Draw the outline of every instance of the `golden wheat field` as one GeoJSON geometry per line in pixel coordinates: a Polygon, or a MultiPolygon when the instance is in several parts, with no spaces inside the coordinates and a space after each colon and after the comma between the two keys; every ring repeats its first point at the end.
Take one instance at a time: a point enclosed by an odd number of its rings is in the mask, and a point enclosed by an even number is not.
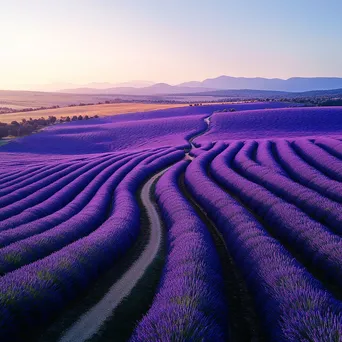
{"type": "Polygon", "coordinates": [[[0,122],[9,123],[15,120],[17,121],[21,121],[21,119],[36,118],[52,116],[59,118],[63,116],[86,115],[91,116],[95,115],[104,116],[119,114],[129,113],[150,111],[171,108],[186,106],[188,104],[156,104],[134,103],[119,103],[117,104],[110,104],[92,105],[84,106],[66,107],[54,109],[39,110],[35,111],[23,112],[4,114],[0,114],[0,122]]]}

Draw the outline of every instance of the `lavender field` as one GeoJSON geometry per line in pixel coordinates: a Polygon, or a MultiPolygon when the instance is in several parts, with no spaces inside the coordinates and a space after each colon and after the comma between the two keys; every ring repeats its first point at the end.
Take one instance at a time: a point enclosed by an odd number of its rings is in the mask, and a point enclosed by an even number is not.
{"type": "Polygon", "coordinates": [[[279,341],[342,342],[342,107],[293,107],[285,101],[173,108],[158,111],[111,116],[94,120],[80,121],[51,126],[38,133],[18,139],[0,147],[0,341],[78,342],[85,341],[279,341]]]}

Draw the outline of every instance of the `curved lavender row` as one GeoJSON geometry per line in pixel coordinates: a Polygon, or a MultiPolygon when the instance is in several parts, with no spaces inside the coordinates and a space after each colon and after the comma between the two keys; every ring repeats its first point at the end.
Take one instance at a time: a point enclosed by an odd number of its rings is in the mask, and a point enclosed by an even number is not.
{"type": "Polygon", "coordinates": [[[4,207],[8,206],[21,200],[44,187],[58,181],[61,178],[67,176],[73,172],[77,171],[76,172],[82,168],[86,167],[90,163],[83,162],[72,164],[65,167],[62,165],[58,166],[60,169],[55,172],[53,168],[49,170],[45,178],[41,179],[41,180],[28,185],[22,189],[18,189],[12,193],[11,193],[0,198],[0,205],[4,210],[4,207]]]}
{"type": "Polygon", "coordinates": [[[41,180],[40,175],[41,173],[43,176],[48,176],[54,172],[56,172],[60,171],[69,166],[75,165],[73,164],[68,164],[64,163],[62,164],[45,166],[45,167],[31,173],[24,171],[24,175],[20,177],[15,178],[10,181],[9,181],[2,185],[4,186],[0,186],[0,196],[4,196],[21,187],[20,185],[23,183],[23,186],[31,184],[31,179],[33,179],[32,182],[41,180]]]}
{"type": "Polygon", "coordinates": [[[12,185],[16,183],[16,181],[21,181],[26,178],[37,174],[43,170],[45,170],[51,167],[51,165],[44,165],[39,166],[32,167],[32,166],[27,167],[23,167],[15,172],[11,172],[5,177],[0,181],[0,187],[1,189],[5,188],[10,185],[12,185]]]}
{"type": "Polygon", "coordinates": [[[256,153],[256,162],[257,162],[262,165],[274,170],[279,173],[284,174],[284,170],[279,166],[277,162],[276,162],[272,153],[272,141],[269,140],[259,141],[258,146],[256,153]]]}
{"type": "MultiPolygon", "coordinates": [[[[91,191],[84,190],[79,195],[79,200],[75,203],[71,202],[64,208],[43,219],[25,224],[14,229],[0,233],[0,239],[1,245],[7,242],[12,242],[45,231],[52,226],[57,226],[59,222],[65,222],[57,227],[61,234],[63,230],[67,232],[73,227],[73,233],[75,236],[79,224],[84,221],[85,226],[93,226],[97,220],[102,218],[103,211],[101,202],[99,199],[99,193],[97,193],[96,198],[92,198],[96,191],[102,184],[97,181],[94,187],[90,188],[91,191]],[[88,214],[87,210],[91,212],[94,211],[93,215],[88,214]],[[68,219],[73,214],[77,216],[68,219]],[[88,221],[88,216],[92,217],[88,221]],[[87,202],[91,199],[91,203],[87,202]],[[86,208],[83,208],[86,203],[86,208]],[[69,217],[64,216],[69,215],[69,217]]],[[[41,234],[35,238],[32,237],[23,241],[22,244],[11,245],[12,253],[8,253],[14,257],[4,263],[4,269],[9,264],[13,263],[17,266],[28,260],[23,259],[23,255],[32,253],[33,247],[32,243],[38,238],[40,249],[44,244],[49,243],[47,239],[44,243],[43,239],[51,238],[54,231],[45,234],[41,234]],[[19,246],[23,244],[24,248],[20,252],[15,250],[15,246],[19,246]],[[20,261],[17,258],[19,254],[21,256],[20,261]]],[[[131,157],[124,158],[119,160],[108,169],[103,171],[100,178],[106,180],[111,173],[123,165],[125,166],[118,170],[119,174],[115,173],[108,182],[111,188],[115,187],[114,181],[117,184],[119,176],[123,177],[130,171],[132,162],[128,163],[134,155],[133,153],[131,157]]],[[[164,154],[174,150],[167,150],[157,153],[153,150],[149,152],[135,154],[135,156],[143,155],[144,159],[147,155],[152,154],[151,158],[147,158],[150,162],[164,154]]],[[[1,252],[5,259],[7,258],[6,252],[10,249],[6,249],[1,252]]],[[[60,240],[58,235],[54,240],[55,243],[60,240]]],[[[63,234],[63,242],[67,237],[65,232],[63,234]]],[[[100,193],[106,191],[105,189],[101,189],[100,193]]],[[[13,265],[8,266],[12,269],[13,265]]],[[[32,255],[29,257],[38,257],[32,255]]],[[[52,200],[52,204],[56,201],[52,200]]]]}
{"type": "Polygon", "coordinates": [[[141,162],[148,157],[153,157],[153,151],[131,159],[130,161],[118,162],[117,169],[101,187],[87,205],[77,214],[72,217],[68,220],[40,234],[35,235],[0,249],[0,274],[3,275],[30,263],[43,258],[61,249],[65,246],[89,234],[104,222],[107,218],[111,200],[114,190],[126,175],[141,162]]]}
{"type": "MultiPolygon", "coordinates": [[[[142,161],[139,168],[135,168],[128,174],[126,176],[123,182],[121,182],[118,188],[118,192],[122,188],[126,189],[132,193],[135,193],[137,189],[136,182],[136,178],[141,178],[141,171],[149,170],[146,174],[144,177],[145,180],[148,176],[152,176],[148,172],[153,173],[160,169],[162,169],[169,165],[173,164],[183,158],[185,155],[184,151],[180,150],[175,150],[171,147],[171,151],[166,154],[161,151],[160,156],[157,160],[154,156],[149,157],[142,161]],[[163,167],[159,166],[163,164],[163,167]]],[[[164,151],[170,151],[170,148],[165,148],[164,151]]],[[[114,211],[115,209],[115,202],[114,204],[114,211]]]]}
{"type": "MultiPolygon", "coordinates": [[[[67,164],[65,165],[68,166],[60,170],[49,169],[46,174],[44,171],[42,179],[33,181],[32,183],[29,183],[25,186],[16,190],[11,193],[0,198],[0,205],[4,206],[8,206],[15,202],[19,201],[29,196],[33,193],[36,193],[37,191],[54,183],[57,184],[61,180],[67,177],[71,177],[72,175],[76,175],[86,171],[97,165],[106,161],[112,158],[112,156],[107,156],[98,161],[80,161],[75,163],[67,164]]],[[[61,166],[63,166],[65,162],[61,162],[61,166]]]]}
{"type": "Polygon", "coordinates": [[[319,146],[327,151],[331,154],[339,158],[342,158],[342,143],[340,140],[336,139],[328,138],[324,137],[320,137],[314,140],[315,144],[319,146]]]}
{"type": "MultiPolygon", "coordinates": [[[[168,147],[170,148],[156,149],[150,149],[145,152],[147,152],[154,151],[154,155],[141,162],[143,163],[141,164],[151,163],[158,159],[164,154],[166,154],[177,151],[177,149],[173,147],[168,147]]],[[[127,154],[129,155],[133,154],[131,152],[127,154]]],[[[135,153],[141,153],[141,151],[137,152],[135,153]]]]}
{"type": "MultiPolygon", "coordinates": [[[[11,170],[6,167],[7,166],[2,165],[1,169],[0,170],[0,186],[3,181],[3,180],[8,178],[9,177],[13,177],[13,178],[22,171],[20,170],[11,170]]],[[[39,166],[35,166],[35,168],[32,168],[35,170],[39,168],[39,166]]]]}
{"type": "Polygon", "coordinates": [[[247,206],[255,211],[270,227],[279,240],[287,243],[318,270],[329,277],[330,282],[334,282],[342,287],[342,238],[332,233],[323,225],[311,219],[295,206],[291,204],[287,203],[264,188],[244,178],[230,168],[230,166],[236,154],[241,148],[242,143],[234,143],[228,148],[215,158],[211,165],[211,171],[213,176],[222,184],[242,200],[247,206]]]}
{"type": "MultiPolygon", "coordinates": [[[[28,185],[32,185],[36,182],[42,181],[46,176],[50,176],[52,174],[61,170],[62,170],[68,166],[77,165],[78,165],[78,161],[77,163],[69,163],[65,162],[65,163],[55,165],[46,170],[47,171],[40,172],[33,176],[31,175],[24,180],[22,181],[17,180],[14,184],[10,185],[8,184],[5,189],[0,190],[0,198],[10,193],[12,193],[16,190],[24,188],[28,185]]],[[[96,162],[100,163],[108,157],[104,157],[99,160],[96,160],[96,162]]],[[[85,161],[88,162],[90,161],[85,161]]]]}
{"type": "Polygon", "coordinates": [[[339,182],[329,178],[319,171],[307,163],[301,158],[297,154],[291,147],[290,143],[284,140],[276,141],[276,148],[278,157],[282,165],[290,176],[297,181],[306,186],[311,188],[332,199],[339,202],[342,202],[342,184],[339,182]]]}
{"type": "Polygon", "coordinates": [[[0,232],[0,246],[1,248],[12,243],[43,232],[68,220],[73,216],[81,212],[84,208],[95,195],[98,190],[118,168],[131,160],[133,156],[124,158],[123,158],[110,165],[96,176],[83,191],[78,194],[73,201],[69,202],[65,207],[47,216],[41,218],[15,227],[15,229],[11,229],[0,232]]]}
{"type": "MultiPolygon", "coordinates": [[[[17,189],[18,190],[25,189],[26,186],[33,186],[36,184],[35,183],[43,181],[46,176],[48,177],[49,176],[56,172],[58,172],[64,169],[68,166],[79,165],[79,162],[75,163],[61,163],[50,168],[50,169],[37,174],[36,176],[32,176],[21,182],[16,183],[11,186],[9,186],[2,190],[0,190],[0,201],[6,195],[11,193],[15,194],[17,189]]],[[[102,160],[96,161],[99,164],[104,162],[102,161],[108,160],[107,157],[102,160]]],[[[88,164],[91,161],[87,161],[88,164]]]]}
{"type": "Polygon", "coordinates": [[[191,151],[189,153],[190,156],[193,157],[198,157],[202,153],[205,151],[200,148],[194,148],[196,149],[191,149],[191,151]]]}
{"type": "Polygon", "coordinates": [[[89,235],[69,245],[47,257],[8,274],[0,278],[0,286],[2,290],[0,294],[0,340],[5,341],[14,341],[22,331],[33,323],[38,326],[44,324],[84,289],[105,270],[112,266],[133,244],[138,235],[140,226],[139,213],[139,208],[134,196],[135,192],[143,181],[153,173],[177,161],[184,156],[184,152],[178,151],[166,155],[151,163],[138,166],[122,181],[115,191],[114,200],[114,210],[112,215],[104,224],[89,235]]]}
{"type": "MultiPolygon", "coordinates": [[[[0,248],[16,241],[21,240],[31,235],[37,234],[63,222],[80,211],[93,195],[97,188],[100,186],[101,182],[95,182],[96,178],[90,181],[95,184],[89,190],[82,190],[84,184],[80,184],[81,177],[85,183],[90,179],[89,172],[97,174],[99,170],[115,162],[119,159],[120,164],[124,163],[129,160],[132,156],[136,156],[144,153],[141,151],[139,152],[127,154],[127,153],[120,154],[120,159],[117,154],[112,160],[106,162],[106,165],[100,165],[90,170],[57,192],[49,198],[33,207],[26,209],[20,213],[5,220],[0,223],[0,248]],[[75,187],[69,189],[74,182],[78,182],[77,187],[82,189],[81,193],[75,193],[75,187]],[[66,197],[69,200],[65,207],[55,211],[56,206],[60,207],[66,197]]],[[[160,149],[152,150],[155,154],[155,158],[159,157],[160,149]]],[[[111,170],[104,170],[104,175],[100,175],[102,180],[111,170]]],[[[176,150],[174,149],[169,149],[161,152],[166,153],[176,150]]],[[[115,169],[118,166],[114,165],[115,169]]]]}
{"type": "Polygon", "coordinates": [[[202,150],[206,150],[206,151],[212,148],[213,146],[213,142],[205,142],[200,144],[199,143],[199,148],[202,150]]]}
{"type": "Polygon", "coordinates": [[[72,202],[85,188],[94,177],[101,171],[114,163],[124,158],[120,157],[112,157],[111,159],[98,163],[98,165],[83,173],[52,195],[45,200],[22,211],[18,214],[8,218],[0,222],[0,233],[9,229],[12,229],[24,224],[31,222],[55,213],[72,202]]]}
{"type": "Polygon", "coordinates": [[[342,161],[333,156],[324,150],[313,143],[306,140],[297,140],[291,144],[296,152],[305,160],[310,164],[331,178],[342,182],[342,161]]]}
{"type": "Polygon", "coordinates": [[[17,168],[14,170],[3,165],[2,165],[1,169],[0,178],[0,187],[2,183],[7,182],[7,179],[14,179],[19,176],[17,175],[23,174],[21,175],[26,174],[23,172],[33,172],[40,169],[41,168],[45,166],[37,165],[29,167],[26,167],[26,170],[24,171],[21,169],[18,170],[17,168]]]}
{"type": "MultiPolygon", "coordinates": [[[[302,185],[295,182],[290,179],[267,168],[259,165],[252,160],[250,156],[257,144],[252,141],[246,143],[236,155],[232,162],[232,166],[244,177],[262,186],[283,199],[295,205],[306,213],[320,222],[327,224],[333,228],[335,232],[342,234],[342,219],[341,204],[337,203],[302,185]]],[[[292,165],[296,168],[296,163],[292,165]]]]}
{"type": "Polygon", "coordinates": [[[203,146],[196,148],[192,148],[190,152],[189,151],[190,156],[194,157],[198,157],[200,155],[204,152],[208,151],[214,147],[215,143],[209,143],[207,144],[203,144],[206,146],[202,147],[203,146]]]}
{"type": "MultiPolygon", "coordinates": [[[[22,174],[20,177],[15,177],[10,181],[9,181],[4,184],[0,185],[0,193],[2,196],[5,195],[4,191],[8,191],[9,187],[12,192],[16,189],[11,187],[16,186],[19,188],[25,186],[25,180],[29,184],[37,180],[42,180],[42,177],[49,176],[49,172],[52,173],[57,171],[62,166],[66,167],[67,166],[75,165],[79,165],[79,163],[84,163],[89,162],[94,160],[89,159],[85,159],[76,161],[65,160],[46,163],[30,174],[29,170],[33,167],[29,166],[21,166],[16,168],[21,170],[22,174]],[[56,170],[53,169],[56,168],[56,170]]],[[[26,161],[30,161],[31,157],[27,157],[23,159],[26,161]]]]}
{"type": "MultiPolygon", "coordinates": [[[[114,154],[112,153],[110,154],[104,154],[91,157],[77,158],[64,158],[61,160],[56,159],[52,161],[46,161],[43,163],[34,163],[34,166],[30,165],[19,166],[15,166],[15,169],[20,169],[18,174],[14,175],[8,176],[9,179],[4,183],[0,182],[0,187],[1,189],[9,187],[9,186],[17,184],[17,183],[26,180],[30,180],[34,176],[38,175],[44,171],[46,171],[61,164],[66,165],[78,164],[80,162],[87,162],[99,160],[114,154]]],[[[25,156],[21,158],[26,163],[32,161],[32,156],[25,156]]]]}
{"type": "Polygon", "coordinates": [[[221,274],[220,262],[213,242],[209,232],[186,200],[180,193],[176,180],[185,169],[188,163],[183,160],[171,168],[161,177],[156,186],[156,199],[161,208],[167,227],[168,252],[165,266],[158,291],[148,312],[139,323],[130,340],[133,341],[226,341],[228,336],[227,326],[228,320],[223,289],[223,280],[221,274]]]}
{"type": "Polygon", "coordinates": [[[321,287],[320,283],[316,280],[299,264],[292,257],[277,240],[273,239],[245,208],[240,205],[230,196],[208,178],[205,171],[212,159],[223,150],[224,145],[219,144],[216,148],[194,160],[186,170],[186,180],[192,194],[210,216],[222,234],[226,244],[237,265],[240,269],[250,290],[253,294],[259,314],[265,330],[271,341],[284,342],[296,342],[305,340],[327,342],[342,338],[342,323],[341,306],[321,287]]]}
{"type": "MultiPolygon", "coordinates": [[[[36,182],[33,186],[28,186],[9,195],[0,200],[0,205],[4,202],[11,202],[5,207],[0,210],[0,220],[4,220],[18,214],[24,210],[44,201],[58,191],[64,188],[68,184],[75,179],[98,164],[98,162],[92,162],[90,163],[83,163],[83,166],[78,165],[74,165],[63,170],[64,171],[57,172],[46,178],[40,182],[36,182]]],[[[104,162],[111,157],[109,157],[101,162],[104,162]]],[[[58,203],[62,206],[64,204],[58,203]]]]}
{"type": "Polygon", "coordinates": [[[102,159],[104,157],[115,154],[119,155],[121,152],[98,153],[94,154],[76,155],[39,154],[37,154],[30,150],[25,153],[6,153],[0,152],[1,157],[3,162],[3,166],[7,169],[11,171],[27,168],[42,167],[46,167],[55,165],[60,162],[67,163],[74,163],[82,161],[94,161],[98,159],[102,159]]]}
{"type": "Polygon", "coordinates": [[[41,155],[39,159],[36,158],[36,154],[32,153],[32,151],[27,151],[27,153],[4,153],[0,152],[2,162],[0,167],[7,172],[14,172],[18,170],[26,169],[28,170],[32,170],[43,167],[52,166],[56,164],[56,160],[62,160],[66,162],[71,162],[80,161],[81,158],[65,158],[60,156],[54,155],[47,155],[43,157],[41,155]]]}

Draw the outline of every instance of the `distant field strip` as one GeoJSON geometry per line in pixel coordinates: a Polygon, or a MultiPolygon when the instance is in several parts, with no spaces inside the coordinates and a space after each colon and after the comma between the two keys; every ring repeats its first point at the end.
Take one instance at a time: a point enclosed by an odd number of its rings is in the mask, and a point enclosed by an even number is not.
{"type": "Polygon", "coordinates": [[[157,104],[135,103],[120,103],[116,104],[111,104],[91,105],[81,106],[65,107],[54,109],[50,109],[15,113],[3,114],[0,115],[0,122],[6,123],[10,123],[13,121],[20,121],[23,119],[27,119],[31,118],[36,119],[42,117],[47,118],[50,116],[54,116],[57,118],[69,116],[71,118],[74,116],[85,115],[92,116],[96,115],[103,116],[131,113],[140,112],[145,112],[170,108],[174,108],[188,106],[187,104],[157,104]]]}

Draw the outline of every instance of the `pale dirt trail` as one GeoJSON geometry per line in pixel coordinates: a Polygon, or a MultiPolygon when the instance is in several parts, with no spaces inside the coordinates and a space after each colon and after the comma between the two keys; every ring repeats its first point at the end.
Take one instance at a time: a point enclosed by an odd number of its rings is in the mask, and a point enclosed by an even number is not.
{"type": "Polygon", "coordinates": [[[146,210],[150,225],[149,238],[147,245],[140,256],[121,278],[114,284],[100,301],[84,314],[66,331],[59,341],[62,342],[81,342],[86,341],[96,334],[107,319],[112,316],[113,312],[126,296],[127,298],[132,290],[155,258],[161,246],[162,238],[162,225],[157,211],[154,204],[151,199],[152,186],[156,179],[162,175],[166,170],[166,168],[148,180],[144,185],[141,192],[141,200],[143,205],[146,210]]]}
{"type": "MultiPolygon", "coordinates": [[[[96,334],[97,334],[107,319],[111,317],[118,306],[124,298],[128,297],[135,286],[142,277],[157,255],[162,243],[162,224],[156,208],[151,198],[152,189],[154,182],[169,168],[166,168],[153,176],[144,184],[140,195],[142,203],[146,211],[150,226],[148,243],[140,256],[121,278],[116,282],[113,285],[101,300],[79,318],[62,336],[58,342],[83,342],[88,341],[96,334]]],[[[204,119],[208,127],[203,131],[195,135],[189,139],[190,148],[185,157],[191,160],[194,158],[189,155],[192,148],[195,147],[192,142],[196,138],[206,133],[209,129],[211,115],[204,119]]]]}
{"type": "Polygon", "coordinates": [[[193,144],[193,140],[209,131],[210,127],[210,122],[212,114],[211,115],[205,118],[204,121],[207,125],[207,128],[203,131],[197,134],[196,134],[190,138],[189,139],[190,148],[186,151],[184,160],[185,159],[186,160],[192,161],[194,158],[194,157],[190,155],[191,149],[195,148],[197,147],[193,144]]]}

